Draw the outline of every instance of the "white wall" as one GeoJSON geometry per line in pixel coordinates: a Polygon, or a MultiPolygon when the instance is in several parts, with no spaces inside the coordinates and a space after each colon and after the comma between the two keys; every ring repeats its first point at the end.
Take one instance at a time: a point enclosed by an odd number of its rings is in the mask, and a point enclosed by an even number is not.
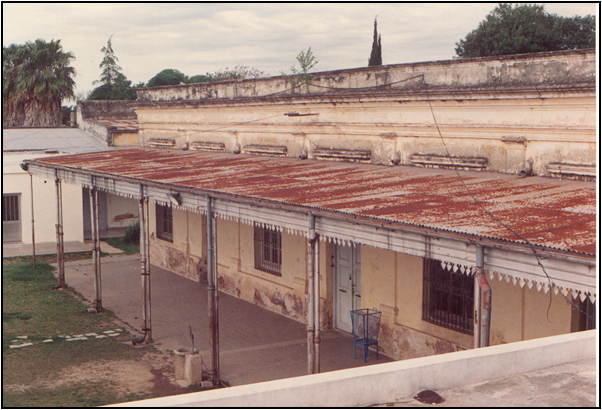
{"type": "MultiPolygon", "coordinates": [[[[32,243],[31,204],[31,187],[29,174],[21,169],[19,165],[24,159],[47,157],[49,154],[9,153],[3,153],[3,171],[2,188],[3,194],[14,193],[21,193],[20,199],[22,236],[22,242],[28,244],[32,243]]],[[[35,243],[50,242],[56,242],[56,186],[54,180],[49,178],[33,177],[34,197],[35,243]]],[[[67,184],[62,182],[62,196],[64,231],[64,241],[78,241],[83,242],[83,226],[82,189],[80,185],[67,184]]]]}
{"type": "Polygon", "coordinates": [[[392,402],[401,398],[410,397],[423,389],[444,390],[522,374],[563,364],[596,357],[596,330],[587,331],[452,353],[362,367],[221,389],[118,404],[113,406],[127,407],[290,407],[292,403],[296,407],[362,407],[377,403],[392,402]]]}

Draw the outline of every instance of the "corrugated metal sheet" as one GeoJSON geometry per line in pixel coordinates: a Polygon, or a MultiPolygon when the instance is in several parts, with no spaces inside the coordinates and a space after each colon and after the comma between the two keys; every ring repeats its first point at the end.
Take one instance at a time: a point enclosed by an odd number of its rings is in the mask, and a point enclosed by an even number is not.
{"type": "MultiPolygon", "coordinates": [[[[284,158],[177,150],[137,148],[133,149],[56,157],[36,160],[44,163],[153,181],[271,200],[283,203],[318,208],[415,225],[512,241],[522,242],[517,236],[502,226],[479,208],[460,181],[455,171],[401,166],[394,167],[284,158]]],[[[460,171],[464,182],[486,209],[529,241],[542,246],[590,254],[596,253],[596,202],[595,183],[535,177],[523,178],[495,173],[460,171]]]]}

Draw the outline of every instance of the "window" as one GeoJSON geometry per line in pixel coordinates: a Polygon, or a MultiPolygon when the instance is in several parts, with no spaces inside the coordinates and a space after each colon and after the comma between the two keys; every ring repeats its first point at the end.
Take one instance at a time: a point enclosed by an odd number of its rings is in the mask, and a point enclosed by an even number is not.
{"type": "Polygon", "coordinates": [[[173,242],[173,222],[172,207],[156,204],[156,229],[157,237],[166,241],[173,242]]]}
{"type": "Polygon", "coordinates": [[[255,227],[254,234],[255,266],[256,269],[279,276],[281,276],[282,250],[281,249],[281,233],[274,230],[257,227],[255,227]]]}
{"type": "Polygon", "coordinates": [[[424,259],[423,288],[423,320],[444,327],[467,334],[473,334],[474,286],[474,276],[464,274],[460,272],[455,273],[444,268],[439,260],[424,259]]]}
{"type": "Polygon", "coordinates": [[[3,194],[2,209],[2,219],[3,223],[2,227],[3,231],[3,242],[17,242],[21,241],[21,229],[20,206],[19,204],[20,194],[3,194]]]}
{"type": "Polygon", "coordinates": [[[573,312],[577,313],[578,326],[577,330],[579,331],[595,329],[596,327],[596,311],[595,304],[589,298],[582,302],[578,300],[575,304],[578,309],[573,308],[573,312]]]}

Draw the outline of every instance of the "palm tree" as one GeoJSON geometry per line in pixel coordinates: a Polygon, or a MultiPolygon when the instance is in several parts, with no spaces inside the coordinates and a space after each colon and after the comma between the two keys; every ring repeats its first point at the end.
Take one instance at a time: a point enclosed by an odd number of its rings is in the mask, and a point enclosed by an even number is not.
{"type": "Polygon", "coordinates": [[[3,126],[41,127],[60,126],[62,117],[61,104],[62,100],[73,96],[75,83],[72,77],[75,75],[75,69],[67,65],[74,56],[72,52],[64,52],[59,40],[47,42],[39,39],[34,42],[28,42],[24,45],[12,45],[8,47],[3,47],[3,101],[6,97],[6,104],[8,108],[7,119],[3,114],[3,126]]]}

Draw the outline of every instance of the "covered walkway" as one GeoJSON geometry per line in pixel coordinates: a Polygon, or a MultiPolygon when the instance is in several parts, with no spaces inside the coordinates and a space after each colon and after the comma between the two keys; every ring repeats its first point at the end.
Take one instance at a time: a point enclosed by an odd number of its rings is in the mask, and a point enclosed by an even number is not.
{"type": "MultiPolygon", "coordinates": [[[[219,334],[221,379],[234,386],[305,375],[307,371],[306,325],[219,291],[219,334]]],[[[181,347],[191,348],[190,327],[194,336],[195,348],[199,349],[205,363],[209,366],[210,348],[207,324],[207,284],[197,282],[152,265],[151,270],[152,328],[153,344],[162,350],[171,350],[181,347]]],[[[142,296],[140,289],[140,255],[116,256],[102,258],[103,305],[114,312],[120,318],[140,332],[142,296]]],[[[364,365],[359,349],[356,361],[353,357],[353,344],[351,335],[332,330],[322,332],[321,353],[321,371],[324,372],[393,361],[380,353],[378,359],[372,351],[364,365]]],[[[90,301],[94,300],[93,260],[65,262],[65,279],[67,284],[79,292],[90,301]]]]}

